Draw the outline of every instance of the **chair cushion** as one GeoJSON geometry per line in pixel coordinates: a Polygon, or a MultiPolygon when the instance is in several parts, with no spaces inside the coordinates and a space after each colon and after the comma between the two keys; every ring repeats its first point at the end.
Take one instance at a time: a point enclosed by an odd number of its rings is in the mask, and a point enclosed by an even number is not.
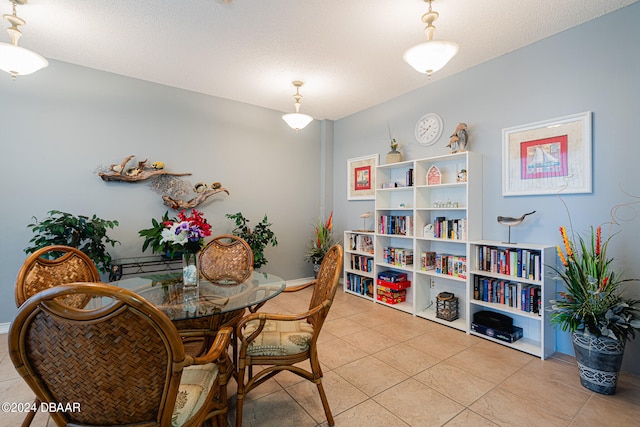
{"type": "Polygon", "coordinates": [[[203,405],[211,389],[218,374],[218,366],[213,363],[203,365],[195,365],[184,368],[172,417],[172,427],[177,427],[181,426],[197,412],[203,405]]]}
{"type": "MultiPolygon", "coordinates": [[[[313,326],[305,321],[283,321],[267,320],[262,331],[253,342],[250,343],[247,349],[247,354],[251,356],[283,356],[302,353],[308,350],[313,332],[313,326]]],[[[259,320],[255,320],[247,323],[243,334],[247,336],[254,332],[259,326],[259,320]]]]}

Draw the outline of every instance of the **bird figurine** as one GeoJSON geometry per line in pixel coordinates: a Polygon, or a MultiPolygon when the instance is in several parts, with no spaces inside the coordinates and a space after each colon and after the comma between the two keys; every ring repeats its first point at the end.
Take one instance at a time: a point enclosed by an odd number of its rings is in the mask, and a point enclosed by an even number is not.
{"type": "Polygon", "coordinates": [[[519,217],[515,217],[497,216],[497,222],[501,224],[509,227],[509,232],[508,236],[509,238],[507,243],[512,243],[510,240],[510,235],[511,227],[521,224],[524,220],[526,216],[536,213],[535,209],[533,212],[526,213],[519,217]]]}
{"type": "Polygon", "coordinates": [[[450,137],[450,141],[447,147],[451,148],[451,153],[461,152],[466,151],[466,148],[468,139],[467,124],[460,122],[457,126],[454,132],[450,137]]]}

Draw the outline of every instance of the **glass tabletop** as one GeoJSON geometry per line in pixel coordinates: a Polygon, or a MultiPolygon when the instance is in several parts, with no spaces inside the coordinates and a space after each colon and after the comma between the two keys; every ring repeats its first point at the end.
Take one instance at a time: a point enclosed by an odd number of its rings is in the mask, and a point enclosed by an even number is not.
{"type": "Polygon", "coordinates": [[[201,278],[198,288],[185,288],[182,283],[182,272],[168,272],[137,277],[127,278],[112,282],[109,284],[127,289],[143,297],[167,315],[172,320],[190,319],[234,311],[257,305],[280,294],[286,286],[286,282],[281,278],[272,274],[257,272],[251,272],[246,280],[240,282],[232,280],[220,280],[213,283],[201,278]]]}

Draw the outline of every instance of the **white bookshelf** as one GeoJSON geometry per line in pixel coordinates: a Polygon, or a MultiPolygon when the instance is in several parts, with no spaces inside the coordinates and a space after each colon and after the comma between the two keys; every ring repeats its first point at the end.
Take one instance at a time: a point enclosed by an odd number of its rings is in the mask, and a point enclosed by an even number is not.
{"type": "Polygon", "coordinates": [[[511,343],[492,338],[472,331],[470,323],[468,327],[471,334],[508,346],[544,359],[555,351],[555,329],[550,325],[547,310],[556,292],[553,272],[549,266],[555,264],[555,247],[542,245],[519,244],[489,241],[471,241],[469,302],[470,322],[473,320],[473,315],[479,311],[486,310],[507,315],[513,319],[513,325],[523,328],[523,338],[511,343]],[[534,292],[539,292],[539,303],[537,298],[525,308],[522,303],[522,288],[527,290],[534,289],[534,292]],[[509,306],[509,301],[505,301],[505,293],[504,286],[509,285],[517,290],[514,306],[509,306]],[[486,292],[476,289],[483,287],[484,279],[492,283],[491,294],[485,297],[486,292]],[[523,273],[516,260],[526,258],[527,271],[523,273]],[[487,264],[482,263],[488,250],[490,257],[487,264]],[[484,247],[484,256],[480,255],[484,247]],[[495,252],[495,259],[490,258],[495,252]],[[501,257],[505,262],[500,262],[501,257]],[[509,265],[502,268],[501,265],[509,265]]]}
{"type": "Polygon", "coordinates": [[[477,153],[465,152],[379,166],[376,169],[376,184],[375,208],[376,222],[375,273],[391,270],[405,272],[412,285],[407,291],[406,301],[396,304],[380,303],[466,332],[468,323],[467,312],[468,279],[464,275],[440,274],[434,271],[421,269],[421,253],[434,252],[441,255],[456,255],[462,260],[468,259],[469,239],[481,239],[482,215],[482,158],[477,153]],[[447,221],[465,221],[464,235],[436,237],[424,234],[424,226],[443,218],[447,221]],[[436,317],[436,297],[441,292],[452,292],[458,299],[458,319],[450,321],[436,317]],[[402,267],[385,262],[383,256],[385,247],[413,251],[413,265],[402,267]],[[385,229],[385,217],[405,219],[411,225],[400,229],[400,234],[385,229]],[[433,165],[440,170],[441,180],[436,184],[429,184],[427,174],[433,165]],[[412,171],[412,185],[408,187],[407,176],[412,171]],[[458,178],[464,169],[464,178],[458,178]],[[389,188],[382,188],[385,183],[389,188]]]}

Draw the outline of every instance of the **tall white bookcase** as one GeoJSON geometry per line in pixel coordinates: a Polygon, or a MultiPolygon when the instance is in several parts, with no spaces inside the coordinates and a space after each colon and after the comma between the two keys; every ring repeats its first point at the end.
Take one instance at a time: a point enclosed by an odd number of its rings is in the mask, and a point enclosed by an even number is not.
{"type": "Polygon", "coordinates": [[[462,330],[468,331],[467,306],[469,278],[461,271],[454,275],[421,268],[421,253],[433,252],[441,256],[457,256],[458,261],[463,262],[469,257],[469,240],[481,238],[482,216],[482,160],[479,154],[471,152],[453,154],[377,166],[376,171],[375,217],[375,232],[365,234],[373,243],[374,252],[363,253],[353,245],[354,238],[361,238],[362,232],[346,230],[344,238],[345,255],[344,274],[344,290],[409,313],[462,330]],[[411,285],[406,294],[406,301],[393,304],[376,300],[376,274],[390,270],[406,273],[411,285]],[[458,319],[450,322],[436,317],[436,297],[441,292],[452,292],[458,299],[458,319]],[[434,224],[438,220],[456,224],[456,232],[441,236],[425,233],[425,225],[434,224]],[[413,263],[406,265],[398,265],[387,257],[391,248],[413,255],[413,263]],[[373,263],[373,270],[364,272],[356,269],[353,260],[362,257],[370,257],[373,263]],[[355,281],[373,282],[373,288],[367,295],[355,281]],[[439,183],[429,183],[428,175],[435,167],[439,172],[439,183]]]}

